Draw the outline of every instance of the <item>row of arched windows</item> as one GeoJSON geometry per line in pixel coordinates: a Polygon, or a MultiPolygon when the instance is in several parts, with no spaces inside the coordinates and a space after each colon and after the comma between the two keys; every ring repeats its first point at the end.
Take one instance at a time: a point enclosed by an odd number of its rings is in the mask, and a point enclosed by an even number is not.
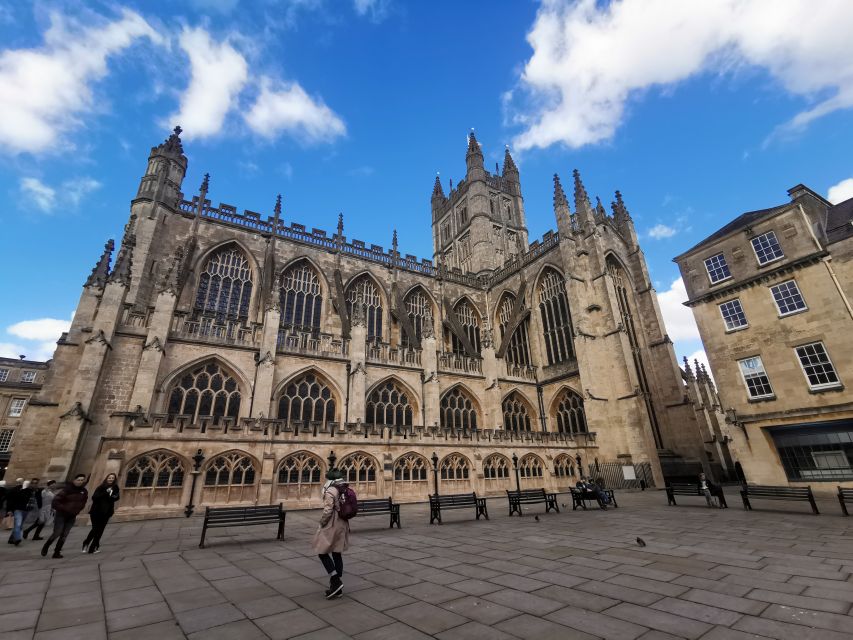
{"type": "MultiPolygon", "coordinates": [[[[210,255],[200,275],[195,304],[195,315],[220,322],[233,321],[245,322],[248,318],[252,287],[252,271],[246,255],[236,245],[229,245],[210,255]]],[[[322,325],[323,294],[320,277],[309,261],[302,259],[286,269],[279,280],[280,326],[287,330],[319,332],[322,325]]],[[[574,359],[572,324],[564,278],[554,268],[547,268],[543,274],[538,287],[539,310],[542,321],[546,353],[549,365],[574,359]]],[[[383,307],[381,289],[371,276],[363,274],[348,285],[344,295],[350,318],[357,301],[363,304],[368,340],[383,340],[383,307]]],[[[510,340],[505,357],[514,366],[531,366],[527,319],[515,327],[509,337],[505,335],[515,307],[515,295],[506,291],[498,302],[495,320],[502,340],[510,340]]],[[[414,347],[420,343],[425,322],[432,322],[436,314],[429,296],[421,287],[416,287],[404,297],[403,304],[414,331],[414,337],[403,334],[401,341],[404,347],[414,347]]],[[[475,352],[480,353],[482,320],[476,308],[465,298],[454,306],[453,313],[475,352]]],[[[448,346],[456,354],[467,353],[457,334],[447,331],[448,346]]]]}

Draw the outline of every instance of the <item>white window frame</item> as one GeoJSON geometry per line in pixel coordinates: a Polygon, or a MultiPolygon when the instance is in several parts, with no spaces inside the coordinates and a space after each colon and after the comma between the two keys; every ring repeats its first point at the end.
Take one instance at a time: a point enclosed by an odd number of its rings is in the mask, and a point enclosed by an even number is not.
{"type": "MultiPolygon", "coordinates": [[[[737,360],[739,370],[747,392],[748,398],[751,400],[758,400],[771,398],[775,398],[775,393],[760,355],[750,357],[737,360]],[[742,364],[749,360],[757,360],[761,368],[760,373],[763,374],[767,381],[767,385],[770,389],[769,393],[758,395],[752,395],[748,381],[747,376],[744,372],[742,364]]],[[[755,375],[759,375],[757,371],[755,375]]]]}
{"type": "Polygon", "coordinates": [[[809,307],[795,278],[790,279],[768,287],[772,299],[775,306],[776,306],[779,317],[787,317],[787,316],[808,311],[809,307]],[[774,293],[773,289],[789,283],[793,283],[801,300],[802,300],[804,306],[802,308],[784,312],[781,309],[774,293]]]}
{"type": "Polygon", "coordinates": [[[23,370],[21,373],[21,383],[26,384],[32,384],[36,382],[37,372],[33,370],[23,370]],[[25,378],[30,375],[33,376],[29,380],[25,378]]]}
{"type": "Polygon", "coordinates": [[[732,278],[731,270],[726,260],[724,252],[721,251],[703,260],[704,265],[711,285],[715,285],[728,280],[732,278]],[[711,270],[708,265],[708,261],[712,260],[720,255],[728,273],[728,276],[716,280],[712,277],[711,270]]]}
{"type": "Polygon", "coordinates": [[[823,341],[815,341],[794,347],[795,356],[805,377],[810,389],[815,390],[820,390],[836,388],[843,386],[838,372],[831,359],[823,341]],[[809,375],[806,371],[799,353],[798,349],[812,346],[817,344],[821,345],[821,347],[828,363],[837,379],[835,382],[813,385],[809,379],[809,375]]]}
{"type": "Polygon", "coordinates": [[[758,235],[750,239],[750,243],[759,266],[764,266],[785,258],[784,250],[783,250],[774,230],[769,231],[758,235]],[[781,253],[782,254],[769,260],[762,262],[755,247],[755,242],[766,236],[772,236],[781,253]]]}
{"type": "Polygon", "coordinates": [[[11,447],[11,444],[14,438],[14,434],[15,430],[5,428],[0,430],[0,453],[5,453],[9,451],[11,447]],[[8,441],[4,443],[4,439],[8,436],[8,441]]]}
{"type": "Polygon", "coordinates": [[[9,417],[19,417],[22,415],[27,403],[27,398],[12,398],[9,405],[9,409],[8,413],[9,417]],[[17,413],[15,413],[16,407],[18,402],[20,402],[19,409],[17,413]]]}
{"type": "Polygon", "coordinates": [[[9,376],[10,370],[6,368],[2,368],[1,370],[0,368],[0,382],[5,382],[7,381],[9,376]]]}
{"type": "Polygon", "coordinates": [[[746,316],[742,303],[738,297],[719,304],[718,307],[726,329],[726,333],[728,333],[745,329],[749,327],[749,323],[746,316]],[[738,326],[730,327],[723,311],[723,306],[732,303],[737,303],[741,313],[744,318],[744,324],[738,326]]]}

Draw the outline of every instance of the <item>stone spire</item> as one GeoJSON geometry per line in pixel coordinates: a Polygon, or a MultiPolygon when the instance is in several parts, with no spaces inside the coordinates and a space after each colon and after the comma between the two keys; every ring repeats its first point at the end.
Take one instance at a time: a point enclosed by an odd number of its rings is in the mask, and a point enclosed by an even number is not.
{"type": "Polygon", "coordinates": [[[510,153],[509,147],[506,145],[505,152],[503,170],[503,177],[508,180],[514,182],[519,182],[519,171],[510,153]]]}
{"type": "Polygon", "coordinates": [[[483,153],[472,129],[468,137],[468,144],[466,156],[467,175],[471,178],[472,172],[477,170],[484,171],[484,160],[483,153]]]}
{"type": "Polygon", "coordinates": [[[621,192],[618,189],[615,193],[616,200],[612,204],[612,208],[614,213],[614,217],[619,221],[630,220],[631,217],[623,201],[621,192]]]}
{"type": "Polygon", "coordinates": [[[184,151],[182,146],[182,142],[180,136],[183,130],[180,126],[176,126],[170,136],[160,145],[154,149],[152,149],[152,153],[155,150],[159,152],[163,155],[169,155],[173,157],[178,158],[184,155],[184,151]]]}
{"type": "Polygon", "coordinates": [[[108,278],[108,282],[120,282],[126,286],[130,285],[132,266],[132,253],[136,243],[136,237],[134,233],[129,233],[123,240],[113,269],[108,278]]]}
{"type": "Polygon", "coordinates": [[[583,184],[578,169],[573,169],[574,187],[574,192],[575,208],[579,223],[582,226],[589,222],[593,222],[593,214],[592,209],[587,192],[583,184]]]}
{"type": "Polygon", "coordinates": [[[606,211],[600,199],[600,197],[596,196],[596,201],[597,203],[595,209],[595,214],[600,220],[604,220],[607,216],[606,211]]]}
{"type": "Polygon", "coordinates": [[[104,246],[104,250],[99,260],[86,281],[84,286],[90,286],[103,287],[109,275],[109,266],[112,253],[114,249],[114,240],[110,239],[104,246]]]}
{"type": "Polygon", "coordinates": [[[393,228],[392,245],[392,251],[396,257],[397,253],[398,255],[398,236],[396,228],[394,230],[393,228]]]}
{"type": "Polygon", "coordinates": [[[566,195],[563,188],[559,177],[556,172],[553,176],[554,187],[553,204],[555,213],[558,213],[563,207],[567,213],[569,210],[569,206],[566,195]]]}
{"type": "Polygon", "coordinates": [[[445,196],[441,182],[439,174],[437,172],[435,180],[432,195],[432,199],[439,199],[444,200],[445,196]]]}
{"type": "Polygon", "coordinates": [[[694,375],[689,363],[687,356],[683,356],[684,367],[685,373],[688,380],[694,380],[694,375]]]}

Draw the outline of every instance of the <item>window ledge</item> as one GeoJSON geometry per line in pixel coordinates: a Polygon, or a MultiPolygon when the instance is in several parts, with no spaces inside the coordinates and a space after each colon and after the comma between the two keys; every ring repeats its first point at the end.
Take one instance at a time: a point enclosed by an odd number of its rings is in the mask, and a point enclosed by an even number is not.
{"type": "Polygon", "coordinates": [[[711,288],[715,287],[720,284],[725,283],[731,280],[733,280],[733,276],[731,275],[727,277],[716,281],[711,281],[709,276],[709,283],[711,288]]]}
{"type": "Polygon", "coordinates": [[[730,329],[726,329],[725,334],[729,334],[748,329],[749,328],[749,324],[743,326],[730,329]]]}
{"type": "Polygon", "coordinates": [[[807,312],[810,308],[806,307],[805,308],[793,311],[783,314],[779,314],[779,319],[781,319],[800,314],[801,313],[807,312]]]}
{"type": "Polygon", "coordinates": [[[772,265],[782,260],[784,260],[785,256],[783,255],[768,261],[762,263],[757,260],[757,265],[759,269],[768,266],[772,265]]]}
{"type": "Polygon", "coordinates": [[[760,397],[756,398],[748,398],[748,402],[752,404],[773,401],[777,399],[774,393],[773,395],[760,397]]]}
{"type": "Polygon", "coordinates": [[[809,388],[809,393],[814,395],[829,392],[840,392],[845,390],[844,384],[837,384],[837,385],[815,388],[809,388]]]}

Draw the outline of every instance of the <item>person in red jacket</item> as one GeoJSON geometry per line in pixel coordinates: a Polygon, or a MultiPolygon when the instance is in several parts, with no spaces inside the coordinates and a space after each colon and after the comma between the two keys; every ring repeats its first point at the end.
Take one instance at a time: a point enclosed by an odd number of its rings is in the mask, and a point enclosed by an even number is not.
{"type": "Polygon", "coordinates": [[[52,543],[58,539],[52,558],[62,558],[61,550],[67,537],[74,525],[77,516],[87,503],[88,497],[88,492],[85,487],[88,477],[84,474],[77,474],[72,482],[68,482],[55,496],[52,504],[55,514],[53,532],[42,547],[41,555],[46,556],[52,543]]]}

